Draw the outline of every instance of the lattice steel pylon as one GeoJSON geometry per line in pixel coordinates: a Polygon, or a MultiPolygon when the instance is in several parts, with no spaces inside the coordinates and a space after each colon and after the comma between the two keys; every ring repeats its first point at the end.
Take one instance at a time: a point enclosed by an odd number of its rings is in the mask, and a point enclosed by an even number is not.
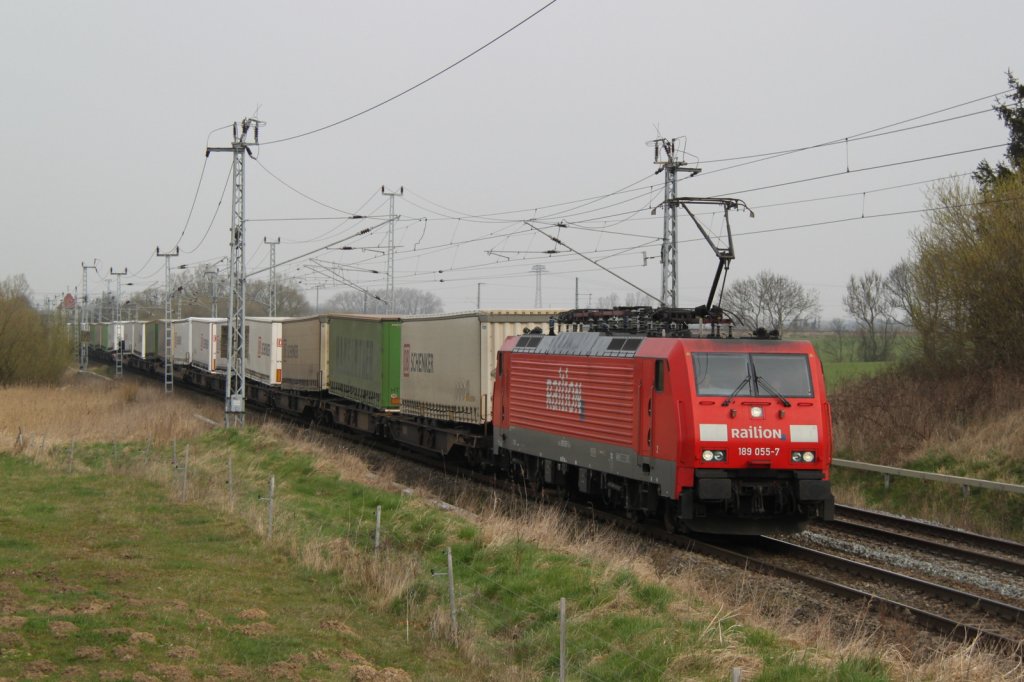
{"type": "Polygon", "coordinates": [[[269,268],[270,288],[269,317],[277,317],[277,291],[276,268],[276,246],[282,242],[279,236],[275,241],[270,241],[264,236],[264,243],[270,246],[270,263],[269,268]]]}
{"type": "Polygon", "coordinates": [[[535,273],[536,278],[534,307],[539,309],[539,308],[543,307],[542,284],[542,276],[547,270],[546,266],[539,264],[532,266],[531,271],[535,273]]]}
{"type": "Polygon", "coordinates": [[[157,246],[156,255],[165,258],[165,304],[164,327],[164,383],[165,393],[173,393],[173,364],[174,358],[173,335],[170,258],[179,256],[179,248],[177,245],[173,252],[162,252],[157,246]]]}
{"type": "Polygon", "coordinates": [[[96,270],[95,261],[93,265],[87,265],[82,261],[82,286],[80,299],[76,302],[76,306],[78,314],[78,335],[80,371],[85,371],[88,367],[88,341],[84,334],[84,327],[89,324],[88,303],[88,278],[87,273],[90,268],[96,270]]]}
{"type": "Polygon", "coordinates": [[[115,378],[119,378],[123,376],[123,366],[124,334],[125,326],[121,319],[121,277],[128,274],[127,268],[117,272],[110,268],[110,274],[116,276],[116,296],[114,312],[115,346],[114,352],[115,368],[115,378]],[[116,337],[116,331],[119,325],[121,329],[122,339],[119,343],[116,337]]]}
{"type": "Polygon", "coordinates": [[[385,311],[390,314],[394,312],[394,236],[395,222],[397,218],[394,208],[395,197],[404,195],[404,186],[400,186],[400,190],[398,193],[386,191],[385,186],[381,186],[382,195],[389,197],[389,222],[388,237],[387,260],[387,273],[385,301],[385,311]]]}
{"type": "Polygon", "coordinates": [[[249,118],[233,125],[233,142],[231,147],[206,147],[207,156],[214,151],[232,153],[232,207],[229,262],[229,280],[230,286],[228,328],[228,359],[225,384],[225,427],[244,427],[246,390],[245,381],[245,351],[246,347],[245,302],[245,156],[252,153],[246,139],[251,128],[254,133],[254,144],[258,144],[258,129],[264,122],[249,118]]]}
{"type": "Polygon", "coordinates": [[[700,172],[699,168],[686,166],[684,162],[676,161],[676,140],[660,138],[654,141],[655,155],[655,163],[662,167],[656,172],[665,172],[664,202],[663,206],[664,222],[661,252],[662,271],[661,286],[661,304],[670,307],[677,307],[678,277],[678,267],[677,244],[678,240],[677,221],[677,205],[674,201],[677,191],[677,173],[681,170],[693,176],[700,172]],[[664,162],[660,157],[663,151],[665,156],[664,162]]]}

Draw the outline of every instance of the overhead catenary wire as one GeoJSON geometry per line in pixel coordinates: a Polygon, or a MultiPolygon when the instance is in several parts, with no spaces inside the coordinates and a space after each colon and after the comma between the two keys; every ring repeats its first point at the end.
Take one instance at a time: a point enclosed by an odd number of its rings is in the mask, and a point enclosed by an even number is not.
{"type": "MultiPolygon", "coordinates": [[[[601,213],[608,210],[611,206],[624,204],[651,195],[655,188],[649,187],[636,188],[635,185],[648,179],[651,175],[645,177],[621,190],[614,192],[578,200],[564,202],[515,211],[505,211],[496,213],[476,214],[465,213],[455,216],[457,212],[420,195],[410,192],[425,202],[437,206],[448,213],[447,215],[439,214],[441,220],[456,220],[472,222],[474,218],[492,218],[500,216],[508,216],[529,211],[534,213],[549,212],[540,216],[533,222],[540,225],[549,224],[553,225],[557,222],[564,222],[567,229],[590,229],[602,232],[603,227],[595,224],[600,221],[614,220],[617,225],[635,219],[647,220],[642,216],[638,216],[642,209],[635,209],[612,213],[601,213]],[[615,204],[590,207],[586,202],[593,204],[600,204],[619,193],[630,193],[630,197],[619,201],[615,204]],[[562,211],[551,211],[552,208],[564,208],[562,211]],[[640,193],[641,197],[632,196],[640,193]]],[[[1006,146],[1002,144],[936,155],[865,167],[844,172],[822,175],[799,179],[783,183],[779,183],[732,192],[730,194],[754,192],[784,186],[792,185],[855,173],[861,173],[872,170],[877,170],[905,164],[942,158],[959,154],[963,154],[999,148],[1006,146]]],[[[334,211],[352,216],[360,215],[360,208],[355,212],[348,212],[331,205],[325,202],[321,202],[285,182],[258,161],[259,165],[280,183],[307,199],[334,211]]],[[[852,141],[859,137],[863,138],[880,130],[935,114],[936,112],[909,119],[887,126],[844,138],[843,141],[852,141]]],[[[483,237],[459,241],[463,244],[474,241],[508,239],[511,235],[502,228],[501,233],[494,231],[483,237]]],[[[935,121],[898,130],[891,130],[884,134],[894,134],[906,132],[927,125],[934,125],[959,119],[972,114],[948,118],[941,121],[935,121]]],[[[416,257],[426,255],[444,247],[440,245],[432,246],[428,244],[417,249],[415,253],[416,257]]],[[[521,218],[510,218],[491,220],[491,224],[498,226],[507,226],[517,223],[521,224],[521,218]]],[[[829,197],[788,202],[778,202],[761,206],[763,207],[778,206],[816,200],[823,200],[829,197]]],[[[859,192],[853,192],[846,195],[831,195],[831,198],[838,198],[843,196],[864,195],[870,192],[880,190],[866,190],[859,192]]],[[[807,224],[782,228],[772,228],[771,232],[815,225],[807,222],[807,224]]],[[[616,250],[627,255],[631,251],[642,247],[621,247],[616,250]]],[[[634,235],[604,230],[603,234],[642,237],[642,235],[634,235]]],[[[848,221],[847,218],[839,221],[820,221],[822,225],[848,221]]],[[[410,201],[412,205],[429,212],[428,208],[410,201]]],[[[200,245],[204,242],[211,229],[208,225],[206,236],[200,241],[200,245]]],[[[137,276],[147,266],[145,265],[132,275],[137,276]]],[[[422,221],[426,224],[426,218],[417,218],[409,220],[422,221]]],[[[193,206],[190,210],[190,222],[195,203],[193,201],[193,206]]],[[[404,251],[398,253],[412,255],[412,252],[404,251]]],[[[756,231],[745,234],[755,234],[763,231],[756,231]]],[[[955,106],[940,111],[944,111],[955,108],[955,106]]],[[[986,98],[980,98],[971,102],[979,101],[986,98]]],[[[325,249],[331,246],[326,246],[316,251],[325,249]]],[[[865,220],[873,216],[864,216],[865,220]]],[[[147,264],[153,261],[151,256],[147,264]]],[[[342,225],[337,225],[332,232],[342,225]]],[[[190,252],[197,250],[200,246],[198,246],[190,252]]],[[[480,266],[485,268],[487,263],[480,266]]],[[[425,229],[423,235],[428,234],[425,229]]],[[[898,187],[906,185],[895,185],[898,187]]]]}
{"type": "MultiPolygon", "coordinates": [[[[867,139],[879,132],[901,125],[933,116],[965,106],[997,97],[1013,91],[1010,89],[1005,89],[993,94],[973,99],[930,112],[858,133],[848,135],[825,142],[780,151],[707,161],[702,163],[728,162],[734,160],[755,159],[745,163],[704,172],[705,176],[712,174],[801,152],[828,146],[867,139]]],[[[916,129],[921,126],[916,126],[893,132],[905,132],[916,129]]],[[[955,117],[934,123],[943,123],[958,119],[963,117],[955,117]]]]}
{"type": "Polygon", "coordinates": [[[716,197],[721,197],[739,194],[747,194],[760,191],[820,180],[844,176],[864,172],[878,170],[950,157],[960,155],[1002,148],[1006,147],[1007,143],[992,145],[928,156],[842,171],[784,182],[732,191],[716,195],[716,197]]]}
{"type": "Polygon", "coordinates": [[[274,140],[262,142],[262,146],[289,141],[309,136],[335,127],[353,120],[379,108],[413,91],[435,79],[476,55],[514,31],[554,4],[558,0],[551,0],[544,5],[514,25],[497,36],[441,70],[396,94],[363,110],[342,119],[306,132],[274,140]]]}

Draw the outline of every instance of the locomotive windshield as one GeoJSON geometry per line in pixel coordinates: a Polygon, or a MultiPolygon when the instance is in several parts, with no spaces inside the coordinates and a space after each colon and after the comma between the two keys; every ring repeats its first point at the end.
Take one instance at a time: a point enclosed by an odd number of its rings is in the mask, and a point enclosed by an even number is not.
{"type": "Polygon", "coordinates": [[[802,354],[730,353],[692,353],[697,393],[703,396],[772,396],[776,394],[787,397],[813,397],[808,358],[802,354]]]}

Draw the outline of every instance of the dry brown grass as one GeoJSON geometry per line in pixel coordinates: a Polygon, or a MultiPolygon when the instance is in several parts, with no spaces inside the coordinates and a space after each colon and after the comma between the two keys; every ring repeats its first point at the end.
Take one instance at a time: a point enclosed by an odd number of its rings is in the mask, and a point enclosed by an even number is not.
{"type": "Polygon", "coordinates": [[[986,463],[994,455],[1015,455],[1024,451],[1024,409],[1017,409],[1005,414],[995,416],[991,419],[968,425],[953,437],[942,434],[937,434],[922,441],[920,445],[910,452],[909,459],[920,457],[929,452],[944,450],[955,452],[959,461],[986,463]]]}
{"type": "MultiPolygon", "coordinates": [[[[917,455],[922,447],[932,447],[964,441],[966,433],[994,424],[1011,415],[1024,413],[1024,376],[997,373],[936,377],[890,372],[843,386],[831,395],[836,448],[857,453],[859,457],[887,465],[900,466],[917,455]]],[[[978,441],[974,447],[985,449],[989,444],[978,441]]],[[[1006,443],[1019,445],[1021,440],[1012,438],[1006,443]]]]}
{"type": "Polygon", "coordinates": [[[161,386],[126,376],[116,382],[106,381],[98,377],[71,374],[65,383],[56,389],[25,386],[0,387],[0,442],[4,447],[13,446],[20,432],[33,445],[45,437],[47,444],[60,445],[69,443],[149,441],[160,444],[167,443],[173,438],[186,439],[207,431],[210,427],[193,416],[197,413],[216,421],[223,418],[222,413],[205,401],[190,399],[182,389],[169,400],[161,386]]]}

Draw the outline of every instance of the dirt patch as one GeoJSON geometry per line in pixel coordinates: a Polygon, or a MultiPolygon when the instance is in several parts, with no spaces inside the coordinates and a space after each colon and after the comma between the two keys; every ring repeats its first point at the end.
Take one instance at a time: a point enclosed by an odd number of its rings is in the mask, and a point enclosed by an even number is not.
{"type": "Polygon", "coordinates": [[[188,605],[185,601],[179,600],[172,600],[163,606],[167,610],[182,612],[188,611],[188,605]]]}
{"type": "Polygon", "coordinates": [[[131,680],[133,682],[163,682],[160,678],[140,672],[137,672],[132,675],[131,680]]]}
{"type": "Polygon", "coordinates": [[[217,667],[217,675],[220,679],[227,680],[253,680],[257,678],[249,669],[242,666],[230,664],[222,664],[217,667]]]}
{"type": "Polygon", "coordinates": [[[198,658],[199,654],[197,650],[190,646],[183,645],[173,647],[168,651],[167,656],[172,659],[183,660],[193,660],[198,658]]]}
{"type": "Polygon", "coordinates": [[[388,667],[379,670],[369,665],[358,665],[351,668],[349,672],[353,682],[412,682],[411,676],[405,671],[401,669],[388,667]]]}
{"type": "Polygon", "coordinates": [[[267,622],[262,621],[260,622],[256,622],[245,625],[241,625],[232,627],[231,630],[238,632],[250,637],[257,637],[271,633],[276,629],[273,625],[267,622]]]}
{"type": "Polygon", "coordinates": [[[76,680],[83,679],[87,676],[86,669],[81,666],[69,666],[62,671],[61,676],[66,679],[76,680]]]}
{"type": "Polygon", "coordinates": [[[12,583],[6,582],[0,582],[0,596],[9,599],[24,599],[24,594],[17,586],[12,583]]]}
{"type": "Polygon", "coordinates": [[[0,652],[2,652],[14,649],[22,649],[27,647],[27,642],[21,634],[16,632],[0,632],[0,652]]]}
{"type": "Polygon", "coordinates": [[[131,661],[141,654],[140,648],[136,645],[123,644],[114,647],[113,652],[118,659],[122,661],[131,661]]]}
{"type": "Polygon", "coordinates": [[[99,672],[99,679],[103,682],[122,682],[129,679],[129,675],[127,672],[118,670],[103,670],[99,672]]]}
{"type": "Polygon", "coordinates": [[[133,631],[131,628],[123,627],[114,627],[100,630],[100,633],[108,637],[115,638],[123,638],[127,639],[133,631]]]}
{"type": "Polygon", "coordinates": [[[27,618],[19,616],[0,616],[0,629],[19,629],[27,622],[27,618]]]}
{"type": "Polygon", "coordinates": [[[267,666],[266,672],[269,679],[294,681],[298,681],[302,679],[303,664],[290,660],[285,661],[279,661],[267,666]]]}
{"type": "Polygon", "coordinates": [[[77,632],[79,628],[75,624],[68,621],[51,621],[48,625],[49,629],[54,636],[58,638],[65,638],[77,632]]]}
{"type": "Polygon", "coordinates": [[[75,611],[72,610],[65,607],[52,607],[45,610],[48,615],[60,617],[67,617],[75,615],[75,611]]]}
{"type": "Polygon", "coordinates": [[[220,619],[204,610],[198,608],[194,613],[196,619],[202,624],[219,627],[223,627],[223,623],[220,619]]]}
{"type": "Polygon", "coordinates": [[[79,614],[88,615],[96,615],[105,612],[111,608],[111,604],[98,600],[91,600],[76,607],[75,612],[79,614]]]}
{"type": "Polygon", "coordinates": [[[80,585],[68,584],[62,584],[57,587],[56,592],[60,594],[65,593],[74,593],[79,594],[88,592],[88,588],[80,585]]]}
{"type": "Polygon", "coordinates": [[[42,679],[54,674],[57,670],[57,666],[47,659],[37,659],[26,663],[22,673],[25,679],[42,679]]]}
{"type": "Polygon", "coordinates": [[[269,616],[269,614],[263,610],[258,608],[252,608],[241,611],[238,615],[238,617],[245,620],[254,621],[266,620],[269,616]]]}
{"type": "Polygon", "coordinates": [[[147,600],[141,599],[128,594],[121,594],[120,597],[124,605],[128,607],[135,608],[143,607],[148,604],[147,600]]]}
{"type": "Polygon", "coordinates": [[[76,658],[92,661],[98,661],[104,659],[107,653],[100,647],[88,646],[84,646],[76,649],[74,654],[76,658]]]}
{"type": "Polygon", "coordinates": [[[156,639],[154,635],[147,632],[137,631],[133,631],[129,637],[129,641],[133,643],[137,643],[156,644],[156,639]]]}
{"type": "Polygon", "coordinates": [[[343,651],[341,654],[342,658],[349,662],[359,665],[369,665],[369,661],[359,654],[352,651],[343,651]]]}
{"type": "Polygon", "coordinates": [[[186,666],[170,664],[155,664],[150,665],[150,670],[161,680],[165,682],[189,682],[194,679],[191,672],[186,666]]]}
{"type": "Polygon", "coordinates": [[[329,631],[347,635],[355,635],[355,632],[343,622],[338,620],[325,620],[320,622],[319,626],[321,630],[329,631]]]}

